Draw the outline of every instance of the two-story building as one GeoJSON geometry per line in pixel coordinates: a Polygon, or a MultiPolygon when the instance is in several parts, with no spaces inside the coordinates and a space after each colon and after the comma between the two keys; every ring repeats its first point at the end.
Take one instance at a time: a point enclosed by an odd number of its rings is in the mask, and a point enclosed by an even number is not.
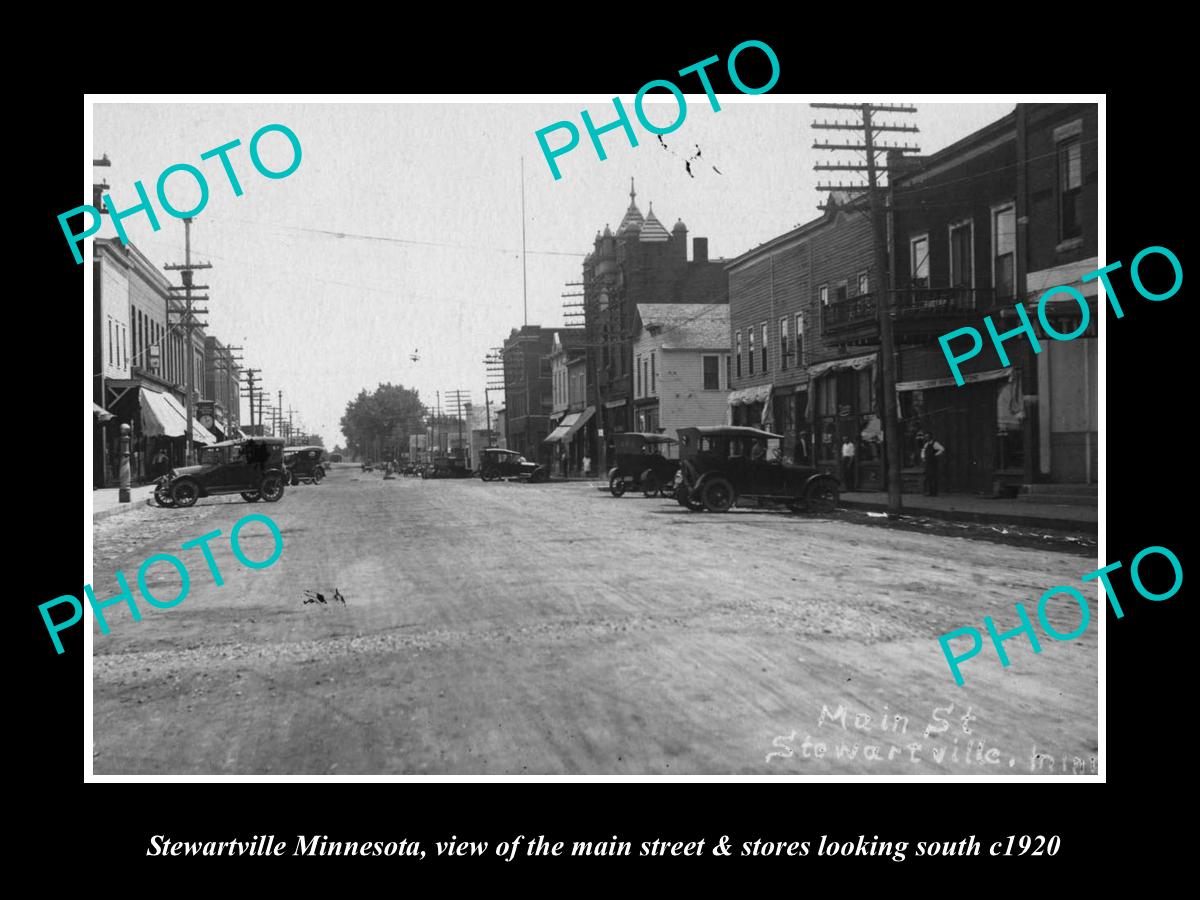
{"type": "Polygon", "coordinates": [[[555,332],[550,358],[553,389],[553,404],[551,418],[554,428],[546,439],[546,443],[558,445],[552,451],[555,457],[555,474],[561,471],[560,461],[565,455],[569,474],[582,472],[585,459],[594,459],[596,436],[595,407],[587,402],[587,353],[585,328],[563,328],[555,332]]]}
{"type": "MultiPolygon", "coordinates": [[[[1072,285],[1088,299],[1090,323],[1084,333],[1069,342],[1042,340],[1042,352],[1036,356],[1037,416],[1030,437],[1031,452],[1026,454],[1025,485],[1044,482],[1095,486],[1098,478],[1098,321],[1104,310],[1097,308],[1097,279],[1080,283],[1081,276],[1098,269],[1098,111],[1095,104],[1021,104],[1016,109],[1018,176],[1016,189],[1019,292],[1034,323],[1039,297],[1052,286],[1072,285]]],[[[1074,299],[1059,297],[1046,303],[1047,318],[1060,334],[1076,331],[1083,313],[1074,299]]]]}
{"type": "Polygon", "coordinates": [[[785,457],[836,471],[842,439],[850,436],[859,447],[859,485],[872,488],[881,485],[881,432],[878,405],[878,336],[842,333],[840,327],[849,311],[868,309],[878,279],[874,270],[872,226],[863,199],[834,193],[823,215],[740,255],[726,266],[729,274],[731,347],[729,422],[771,429],[783,435],[785,457]]]}
{"type": "MultiPolygon", "coordinates": [[[[96,426],[93,455],[94,486],[114,486],[119,480],[121,424],[129,424],[131,437],[130,456],[132,482],[141,483],[156,475],[152,462],[161,448],[173,466],[186,460],[186,337],[177,323],[178,317],[167,312],[177,310],[179,302],[172,297],[168,279],[132,244],[124,245],[114,238],[93,241],[94,360],[97,364],[93,400],[112,416],[96,426]]],[[[201,400],[205,367],[205,335],[201,329],[193,329],[191,350],[196,367],[194,401],[201,400]]],[[[193,418],[192,442],[213,443],[217,438],[193,418]]]]}
{"type": "Polygon", "coordinates": [[[729,305],[725,303],[675,304],[640,304],[636,307],[633,350],[634,362],[634,432],[665,433],[670,436],[680,427],[726,423],[729,358],[729,305]]]}

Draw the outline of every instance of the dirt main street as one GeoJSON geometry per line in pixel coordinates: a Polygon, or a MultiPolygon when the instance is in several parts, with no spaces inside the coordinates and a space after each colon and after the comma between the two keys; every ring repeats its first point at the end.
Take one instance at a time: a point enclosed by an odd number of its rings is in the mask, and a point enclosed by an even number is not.
{"type": "MultiPolygon", "coordinates": [[[[110,635],[94,634],[94,764],[96,773],[692,774],[725,773],[838,774],[1091,774],[1097,754],[1097,608],[1089,586],[1092,622],[1080,638],[1058,643],[1039,632],[1040,655],[1022,634],[1005,643],[1012,665],[1003,669],[990,643],[963,667],[965,687],[955,685],[937,636],[992,616],[1001,631],[1017,627],[1016,600],[1033,613],[1040,594],[1096,568],[1087,557],[871,526],[845,519],[751,510],[713,516],[635,494],[618,500],[583,483],[538,485],[396,479],[336,466],[323,485],[289,488],[281,503],[249,505],[237,497],[205,499],[189,511],[143,507],[94,524],[96,597],[116,594],[115,569],[134,582],[139,564],[154,552],[174,553],[188,564],[192,591],[178,607],[161,611],[139,601],[144,619],[135,624],[123,604],[109,608],[110,635]],[[271,568],[250,571],[236,561],[227,538],[233,523],[250,512],[269,515],[284,534],[283,554],[271,568]],[[178,547],[216,528],[223,535],[210,544],[225,584],[216,586],[199,550],[178,547]],[[303,604],[307,589],[331,596],[336,586],[347,603],[303,604]]],[[[242,544],[251,560],[270,555],[266,529],[250,526],[242,544]]],[[[1059,599],[1049,619],[1064,634],[1078,627],[1079,609],[1059,599]]],[[[169,566],[155,566],[148,584],[169,600],[179,582],[169,566]]]]}

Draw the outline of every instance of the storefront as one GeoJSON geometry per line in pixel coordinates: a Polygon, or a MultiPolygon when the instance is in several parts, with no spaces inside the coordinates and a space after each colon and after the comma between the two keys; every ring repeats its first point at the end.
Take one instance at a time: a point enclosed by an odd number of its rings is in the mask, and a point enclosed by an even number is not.
{"type": "Polygon", "coordinates": [[[953,378],[939,378],[897,383],[902,435],[902,461],[906,491],[920,491],[923,468],[921,449],[924,435],[932,433],[944,449],[940,467],[940,490],[992,494],[998,480],[1010,471],[1019,480],[1023,464],[1023,428],[1025,419],[1019,369],[1010,367],[965,375],[963,386],[958,386],[953,378]]]}
{"type": "Polygon", "coordinates": [[[851,358],[820,363],[809,367],[810,389],[809,393],[810,417],[814,442],[812,453],[813,465],[842,477],[843,446],[848,438],[853,443],[855,452],[848,477],[855,490],[884,490],[883,435],[879,413],[876,353],[851,358]]]}
{"type": "MultiPolygon", "coordinates": [[[[131,480],[136,484],[149,482],[170,467],[184,465],[186,461],[186,409],[172,394],[154,390],[136,383],[110,382],[108,388],[110,395],[108,407],[115,417],[105,428],[107,466],[105,474],[105,486],[119,485],[121,452],[119,424],[129,424],[131,428],[130,459],[131,480]]],[[[193,417],[192,428],[192,446],[216,443],[218,439],[193,417]]]]}
{"type": "Polygon", "coordinates": [[[566,454],[569,473],[582,473],[584,469],[584,457],[591,457],[591,449],[594,432],[593,418],[595,413],[595,407],[589,406],[581,412],[569,413],[562,418],[551,433],[545,440],[545,444],[558,444],[553,453],[553,474],[557,475],[561,473],[561,452],[566,454]]]}

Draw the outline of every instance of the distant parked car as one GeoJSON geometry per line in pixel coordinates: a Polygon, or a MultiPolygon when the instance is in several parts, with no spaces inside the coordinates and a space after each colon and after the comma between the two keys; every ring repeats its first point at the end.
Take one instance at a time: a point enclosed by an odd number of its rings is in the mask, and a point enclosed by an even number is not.
{"type": "Polygon", "coordinates": [[[305,446],[301,447],[284,447],[284,462],[289,474],[290,484],[294,486],[299,484],[303,481],[316,485],[320,484],[325,474],[322,458],[325,449],[317,446],[305,446]]]}
{"type": "Polygon", "coordinates": [[[194,505],[199,498],[214,495],[240,493],[245,500],[275,502],[282,498],[288,476],[283,460],[284,438],[263,437],[225,441],[203,447],[198,452],[198,465],[175,468],[156,482],[155,501],[162,506],[185,508],[194,505]]]}
{"type": "Polygon", "coordinates": [[[435,460],[426,476],[432,478],[464,478],[473,477],[474,473],[467,467],[464,459],[452,457],[442,457],[435,460]]]}
{"type": "Polygon", "coordinates": [[[778,444],[773,449],[770,442],[782,442],[782,436],[750,427],[734,426],[704,426],[678,429],[681,459],[681,478],[676,490],[676,501],[692,510],[706,509],[712,512],[724,512],[747,501],[755,505],[783,505],[795,512],[804,511],[827,514],[836,509],[839,499],[839,483],[835,478],[815,468],[783,462],[778,444]]]}
{"type": "Polygon", "coordinates": [[[614,497],[620,497],[629,489],[641,489],[647,498],[660,494],[664,496],[672,494],[675,476],[679,466],[679,461],[666,458],[661,451],[668,445],[677,443],[675,439],[662,434],[626,432],[614,435],[615,455],[615,465],[608,471],[609,489],[614,497]]]}
{"type": "Polygon", "coordinates": [[[547,481],[549,477],[549,470],[544,466],[527,460],[519,452],[498,448],[486,448],[482,450],[479,471],[481,479],[485,481],[497,480],[508,477],[518,477],[533,483],[547,481]]]}

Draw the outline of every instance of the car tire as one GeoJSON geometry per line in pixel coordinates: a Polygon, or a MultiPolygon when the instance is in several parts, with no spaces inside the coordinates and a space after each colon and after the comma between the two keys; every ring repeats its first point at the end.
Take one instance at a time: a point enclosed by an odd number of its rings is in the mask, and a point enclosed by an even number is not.
{"type": "Polygon", "coordinates": [[[734,506],[735,494],[733,486],[726,478],[714,478],[705,483],[702,493],[703,505],[709,512],[720,513],[726,512],[734,506]]]}
{"type": "Polygon", "coordinates": [[[258,493],[263,500],[267,502],[277,502],[283,497],[285,490],[285,482],[284,477],[276,473],[270,473],[263,477],[258,493]]]}
{"type": "Polygon", "coordinates": [[[653,472],[648,471],[643,473],[640,479],[641,488],[645,497],[652,498],[662,493],[662,487],[657,477],[653,472]]]}
{"type": "Polygon", "coordinates": [[[154,496],[156,503],[161,507],[166,508],[170,508],[174,506],[173,500],[171,499],[169,486],[164,485],[160,485],[155,488],[154,496]]]}
{"type": "Polygon", "coordinates": [[[830,514],[836,510],[839,500],[839,494],[837,485],[833,480],[824,478],[809,485],[805,494],[805,503],[809,512],[824,515],[830,514]]]}
{"type": "Polygon", "coordinates": [[[312,482],[314,485],[318,485],[323,481],[325,473],[322,467],[319,466],[314,468],[312,482]]]}
{"type": "Polygon", "coordinates": [[[188,508],[195,505],[200,495],[199,486],[190,479],[181,479],[173,484],[171,490],[171,499],[174,506],[178,508],[188,508]]]}
{"type": "Polygon", "coordinates": [[[626,489],[624,478],[621,474],[615,474],[610,477],[609,486],[610,493],[617,498],[622,497],[626,489]]]}
{"type": "Polygon", "coordinates": [[[241,495],[244,500],[251,503],[257,502],[262,498],[258,492],[241,492],[241,495]]]}

